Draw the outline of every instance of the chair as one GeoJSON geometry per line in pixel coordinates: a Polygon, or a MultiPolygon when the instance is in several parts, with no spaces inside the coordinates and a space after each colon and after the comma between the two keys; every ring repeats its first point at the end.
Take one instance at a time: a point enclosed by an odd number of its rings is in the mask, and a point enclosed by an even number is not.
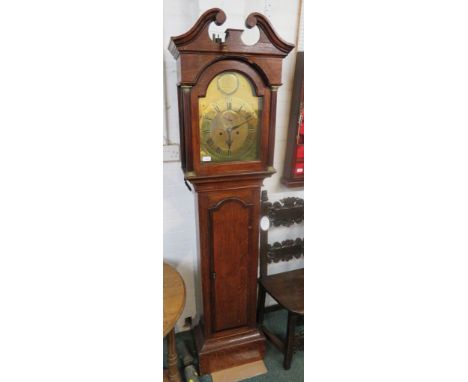
{"type": "Polygon", "coordinates": [[[257,321],[268,340],[284,354],[284,360],[283,365],[286,370],[290,368],[293,354],[295,350],[303,349],[303,333],[297,336],[295,332],[298,321],[303,320],[304,310],[303,306],[304,296],[304,268],[301,269],[268,275],[268,264],[302,257],[304,253],[304,239],[300,238],[284,240],[282,243],[276,242],[272,245],[268,243],[268,230],[272,227],[284,226],[289,227],[295,224],[303,222],[304,216],[304,203],[303,199],[292,197],[285,198],[272,204],[268,200],[267,191],[262,191],[260,241],[260,276],[258,280],[259,289],[257,313],[257,321]],[[285,342],[263,325],[264,315],[266,310],[270,311],[278,309],[287,309],[288,313],[287,332],[285,342]],[[277,302],[278,306],[265,308],[265,299],[267,293],[277,302]]]}

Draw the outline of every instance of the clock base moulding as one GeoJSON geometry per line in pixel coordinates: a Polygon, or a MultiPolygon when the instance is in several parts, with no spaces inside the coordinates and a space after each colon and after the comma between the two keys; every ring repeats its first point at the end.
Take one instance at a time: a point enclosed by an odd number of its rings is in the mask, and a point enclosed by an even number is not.
{"type": "Polygon", "coordinates": [[[226,331],[219,336],[210,338],[206,338],[203,333],[204,332],[203,323],[201,323],[194,328],[196,347],[199,359],[199,367],[200,375],[209,374],[213,372],[261,360],[263,360],[265,353],[265,339],[263,334],[256,328],[242,328],[236,331],[228,332],[226,331]]]}

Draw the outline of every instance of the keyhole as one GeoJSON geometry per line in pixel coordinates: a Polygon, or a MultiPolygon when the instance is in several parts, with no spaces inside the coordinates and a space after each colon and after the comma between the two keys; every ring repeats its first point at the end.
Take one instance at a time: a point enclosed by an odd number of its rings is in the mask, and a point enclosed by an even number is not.
{"type": "Polygon", "coordinates": [[[239,135],[239,131],[237,131],[236,134],[239,135]]]}
{"type": "Polygon", "coordinates": [[[223,133],[221,132],[219,133],[220,137],[223,133]]]}

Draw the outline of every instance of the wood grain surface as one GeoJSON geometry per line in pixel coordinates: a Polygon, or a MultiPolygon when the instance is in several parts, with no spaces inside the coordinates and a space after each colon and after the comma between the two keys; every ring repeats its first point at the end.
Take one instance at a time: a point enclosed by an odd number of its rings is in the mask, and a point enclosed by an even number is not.
{"type": "Polygon", "coordinates": [[[184,281],[178,272],[168,264],[164,263],[163,289],[164,298],[163,309],[163,336],[165,337],[170,331],[172,329],[179,318],[185,306],[186,294],[184,281]]]}

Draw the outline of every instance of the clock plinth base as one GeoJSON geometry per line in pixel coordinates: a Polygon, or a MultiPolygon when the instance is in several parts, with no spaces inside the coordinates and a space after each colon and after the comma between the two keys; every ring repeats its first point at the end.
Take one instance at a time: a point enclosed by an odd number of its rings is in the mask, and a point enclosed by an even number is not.
{"type": "Polygon", "coordinates": [[[200,375],[208,374],[217,371],[261,360],[263,360],[265,352],[265,336],[256,328],[251,328],[247,327],[241,329],[226,331],[226,335],[218,333],[216,337],[208,338],[204,337],[202,324],[201,323],[194,328],[196,345],[199,361],[199,367],[200,375]]]}

